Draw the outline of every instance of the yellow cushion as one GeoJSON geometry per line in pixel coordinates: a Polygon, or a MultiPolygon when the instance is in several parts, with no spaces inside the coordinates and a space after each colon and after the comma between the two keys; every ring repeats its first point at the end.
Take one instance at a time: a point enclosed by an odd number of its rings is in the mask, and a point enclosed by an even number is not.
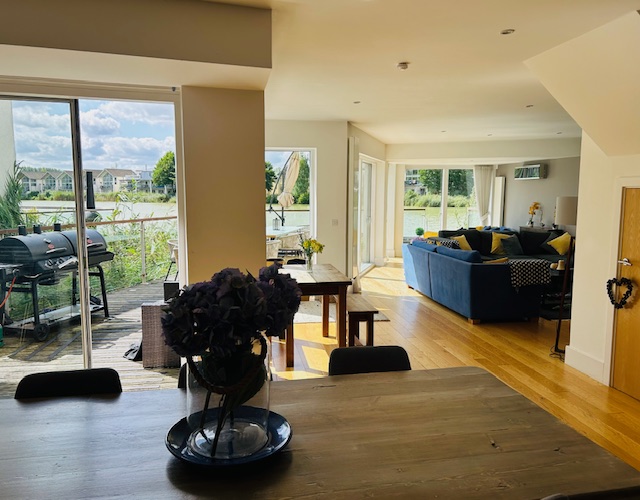
{"type": "Polygon", "coordinates": [[[485,265],[486,264],[505,263],[506,262],[510,259],[507,257],[502,257],[504,258],[499,258],[497,259],[484,261],[485,265]]]}
{"type": "Polygon", "coordinates": [[[450,239],[458,241],[460,249],[465,250],[471,251],[473,249],[472,248],[469,244],[464,234],[459,236],[451,236],[450,239]]]}
{"type": "Polygon", "coordinates": [[[548,242],[548,244],[554,248],[560,255],[565,255],[569,249],[570,244],[571,240],[571,236],[567,231],[565,233],[558,237],[548,242]]]}
{"type": "Polygon", "coordinates": [[[492,239],[491,254],[504,254],[506,253],[504,249],[502,244],[502,240],[511,236],[511,235],[492,232],[492,239]]]}

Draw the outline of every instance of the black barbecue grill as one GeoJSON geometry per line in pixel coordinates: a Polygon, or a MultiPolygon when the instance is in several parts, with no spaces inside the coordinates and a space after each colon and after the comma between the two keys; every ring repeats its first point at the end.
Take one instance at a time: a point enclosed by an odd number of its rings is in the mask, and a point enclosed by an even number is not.
{"type": "MultiPolygon", "coordinates": [[[[64,231],[40,232],[38,227],[34,225],[34,233],[6,237],[0,240],[0,283],[4,297],[7,288],[6,283],[16,279],[12,292],[23,292],[32,294],[34,316],[33,321],[34,337],[39,340],[46,340],[51,322],[42,322],[38,304],[38,285],[50,285],[58,283],[61,274],[73,272],[73,305],[76,305],[76,280],[78,264],[77,239],[77,232],[72,230],[64,231]]],[[[105,239],[98,231],[86,229],[89,275],[99,277],[102,295],[102,308],[107,318],[108,310],[104,274],[101,263],[114,259],[114,254],[108,251],[105,239]]],[[[3,308],[0,312],[4,318],[3,308]]]]}

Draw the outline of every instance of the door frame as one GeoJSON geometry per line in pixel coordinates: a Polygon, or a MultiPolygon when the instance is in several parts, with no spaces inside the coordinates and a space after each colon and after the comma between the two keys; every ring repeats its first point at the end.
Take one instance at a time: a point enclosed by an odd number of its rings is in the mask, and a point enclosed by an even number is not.
{"type": "MultiPolygon", "coordinates": [[[[617,239],[611,248],[610,263],[608,268],[610,277],[617,276],[618,267],[617,262],[621,246],[623,206],[622,205],[624,188],[640,188],[640,176],[624,176],[616,178],[614,186],[613,203],[613,215],[611,223],[611,228],[617,228],[617,239]]],[[[605,339],[604,374],[605,378],[604,382],[609,386],[612,384],[613,374],[614,339],[615,333],[615,311],[613,307],[609,307],[607,310],[606,322],[607,328],[605,339]]]]}

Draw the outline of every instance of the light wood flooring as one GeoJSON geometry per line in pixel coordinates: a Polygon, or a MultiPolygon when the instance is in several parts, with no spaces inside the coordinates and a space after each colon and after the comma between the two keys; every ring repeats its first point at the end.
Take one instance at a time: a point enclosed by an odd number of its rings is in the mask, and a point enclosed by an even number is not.
{"type": "MultiPolygon", "coordinates": [[[[386,266],[374,269],[362,279],[363,295],[389,318],[389,322],[375,322],[375,345],[401,345],[408,351],[413,369],[427,369],[462,366],[479,366],[494,374],[501,380],[584,435],[636,468],[640,471],[640,402],[614,389],[605,386],[568,366],[559,358],[550,356],[555,340],[556,322],[544,321],[469,324],[463,317],[437,304],[406,286],[400,259],[395,259],[386,266]]],[[[331,323],[331,337],[322,339],[319,324],[304,324],[295,326],[295,367],[286,371],[284,367],[284,345],[274,341],[272,350],[276,376],[289,379],[324,376],[327,369],[328,355],[335,346],[335,332],[331,323]]],[[[567,343],[569,326],[565,320],[562,327],[561,348],[567,343]]]]}

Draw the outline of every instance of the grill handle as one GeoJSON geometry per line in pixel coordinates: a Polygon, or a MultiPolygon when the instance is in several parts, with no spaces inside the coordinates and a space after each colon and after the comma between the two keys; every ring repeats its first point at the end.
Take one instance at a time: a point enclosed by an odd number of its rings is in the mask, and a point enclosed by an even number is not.
{"type": "Polygon", "coordinates": [[[49,250],[48,250],[44,253],[49,254],[60,252],[64,252],[67,250],[64,248],[54,248],[49,250]]]}
{"type": "Polygon", "coordinates": [[[94,243],[92,243],[87,245],[87,248],[102,248],[106,246],[102,243],[98,242],[94,243]]]}

